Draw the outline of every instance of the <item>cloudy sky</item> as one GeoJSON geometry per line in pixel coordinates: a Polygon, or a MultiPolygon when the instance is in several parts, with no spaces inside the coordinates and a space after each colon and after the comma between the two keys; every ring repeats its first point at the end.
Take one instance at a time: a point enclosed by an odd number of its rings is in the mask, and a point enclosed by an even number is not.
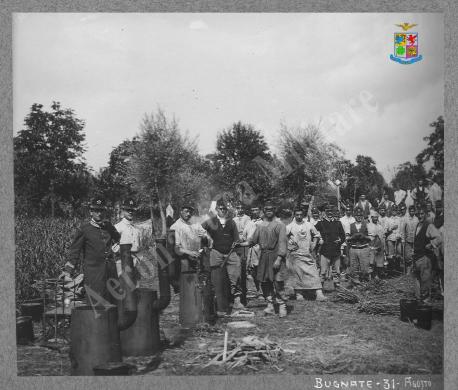
{"type": "Polygon", "coordinates": [[[75,110],[77,116],[86,121],[87,161],[95,170],[107,164],[109,154],[113,147],[138,133],[141,117],[161,107],[167,114],[177,116],[182,129],[199,138],[199,150],[204,154],[214,152],[217,132],[240,120],[252,124],[263,133],[274,151],[280,122],[296,127],[318,122],[327,138],[340,145],[352,161],[359,154],[371,155],[388,181],[392,167],[414,158],[426,145],[422,138],[431,132],[430,123],[443,113],[443,34],[443,18],[441,14],[114,14],[63,14],[29,13],[13,15],[14,132],[19,131],[32,103],[42,103],[48,110],[53,100],[75,110]],[[395,25],[404,22],[417,23],[411,31],[419,33],[419,51],[424,60],[410,65],[401,65],[388,59],[393,52],[393,33],[401,29],[395,25]]]}

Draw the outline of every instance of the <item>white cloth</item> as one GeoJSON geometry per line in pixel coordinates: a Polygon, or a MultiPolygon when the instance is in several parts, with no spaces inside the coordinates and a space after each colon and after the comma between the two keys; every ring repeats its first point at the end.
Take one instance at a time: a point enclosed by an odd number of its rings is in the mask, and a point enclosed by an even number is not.
{"type": "Polygon", "coordinates": [[[408,208],[413,205],[415,204],[414,200],[411,194],[411,190],[407,190],[407,196],[405,200],[405,204],[408,212],[408,208]]]}
{"type": "Polygon", "coordinates": [[[429,188],[429,193],[430,199],[434,208],[435,208],[435,204],[437,200],[441,200],[442,198],[442,190],[440,186],[436,183],[434,182],[429,188]]]}
{"type": "Polygon", "coordinates": [[[387,223],[386,229],[389,230],[393,229],[396,225],[397,226],[392,232],[392,233],[388,235],[387,240],[391,241],[395,241],[399,238],[401,238],[400,232],[401,222],[401,218],[398,216],[393,216],[388,218],[387,223]]]}
{"type": "Polygon", "coordinates": [[[126,244],[131,244],[132,246],[131,251],[134,252],[138,251],[140,244],[140,235],[139,231],[133,224],[133,223],[125,218],[123,218],[120,222],[115,225],[116,230],[120,233],[121,237],[120,238],[119,245],[126,244]]]}
{"type": "Polygon", "coordinates": [[[175,230],[175,246],[187,250],[196,251],[200,250],[201,246],[201,238],[206,236],[206,231],[199,223],[193,224],[185,222],[181,217],[170,227],[170,230],[175,230]]]}
{"type": "Polygon", "coordinates": [[[313,239],[319,237],[317,238],[321,238],[320,234],[313,224],[309,222],[304,220],[300,223],[299,223],[294,219],[291,223],[286,226],[286,235],[291,236],[290,239],[298,245],[297,254],[301,255],[310,256],[310,247],[313,239]]]}
{"type": "Polygon", "coordinates": [[[251,218],[247,215],[243,215],[241,216],[237,216],[233,217],[233,219],[237,227],[237,228],[239,235],[240,240],[243,240],[243,234],[246,227],[251,221],[251,218]]]}
{"type": "Polygon", "coordinates": [[[394,192],[395,205],[399,205],[404,198],[407,194],[407,192],[401,189],[400,189],[394,192]]]}
{"type": "MultiPolygon", "coordinates": [[[[242,240],[245,241],[251,240],[255,232],[258,225],[263,222],[262,218],[257,218],[259,219],[250,220],[246,225],[242,233],[242,240]]],[[[260,252],[260,247],[258,243],[252,247],[249,248],[248,253],[247,262],[247,266],[256,266],[259,264],[260,252]]]]}
{"type": "Polygon", "coordinates": [[[345,215],[344,216],[340,218],[340,221],[344,230],[345,234],[350,234],[350,226],[351,224],[356,222],[355,218],[353,216],[347,217],[349,216],[345,215]]]}
{"type": "Polygon", "coordinates": [[[166,209],[166,217],[168,216],[172,218],[173,218],[174,214],[174,210],[170,204],[169,204],[166,209]]]}

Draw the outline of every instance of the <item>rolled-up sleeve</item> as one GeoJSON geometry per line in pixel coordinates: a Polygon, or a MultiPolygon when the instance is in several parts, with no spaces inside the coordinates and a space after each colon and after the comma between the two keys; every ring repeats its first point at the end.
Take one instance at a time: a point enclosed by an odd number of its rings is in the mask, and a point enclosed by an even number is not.
{"type": "Polygon", "coordinates": [[[287,249],[287,245],[286,228],[284,224],[280,224],[279,227],[279,232],[278,247],[278,251],[277,255],[282,257],[286,257],[287,249]]]}
{"type": "Polygon", "coordinates": [[[429,224],[426,233],[427,237],[429,238],[432,245],[436,248],[440,246],[442,242],[442,239],[441,234],[437,228],[432,224],[429,224]]]}

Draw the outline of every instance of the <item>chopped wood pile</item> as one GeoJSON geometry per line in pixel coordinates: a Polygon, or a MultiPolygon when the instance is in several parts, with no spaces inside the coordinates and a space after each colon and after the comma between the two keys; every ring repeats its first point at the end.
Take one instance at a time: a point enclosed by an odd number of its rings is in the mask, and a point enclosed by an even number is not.
{"type": "MultiPolygon", "coordinates": [[[[283,351],[275,342],[269,340],[267,336],[262,339],[255,336],[247,336],[238,342],[233,341],[228,347],[227,350],[211,350],[209,354],[214,357],[203,367],[207,367],[213,365],[223,365],[230,369],[243,365],[256,371],[258,370],[254,365],[258,363],[268,363],[274,367],[283,351]]],[[[282,371],[278,366],[277,370],[282,371]]]]}

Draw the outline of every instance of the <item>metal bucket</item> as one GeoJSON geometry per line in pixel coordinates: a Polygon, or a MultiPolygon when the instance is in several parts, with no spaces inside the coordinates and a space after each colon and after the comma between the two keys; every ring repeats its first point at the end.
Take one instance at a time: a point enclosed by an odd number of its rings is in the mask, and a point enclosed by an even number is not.
{"type": "Polygon", "coordinates": [[[32,319],[32,317],[28,316],[20,316],[22,317],[17,317],[16,322],[16,327],[17,345],[26,345],[34,341],[34,337],[32,319]]]}
{"type": "Polygon", "coordinates": [[[28,302],[21,304],[21,314],[24,316],[28,316],[32,317],[32,321],[37,322],[41,321],[43,313],[43,303],[35,303],[28,302]]]}
{"type": "Polygon", "coordinates": [[[416,310],[417,316],[417,321],[416,326],[423,329],[428,330],[432,329],[431,328],[432,316],[432,306],[430,305],[418,305],[416,310]]]}
{"type": "Polygon", "coordinates": [[[121,362],[122,360],[118,322],[117,306],[111,305],[110,306],[98,308],[89,306],[78,306],[73,308],[71,320],[71,348],[70,352],[71,368],[71,375],[94,375],[93,368],[102,364],[110,362],[121,362]]]}
{"type": "Polygon", "coordinates": [[[417,306],[417,301],[412,299],[400,299],[400,320],[404,322],[406,322],[413,321],[417,316],[416,310],[417,306]]]}

